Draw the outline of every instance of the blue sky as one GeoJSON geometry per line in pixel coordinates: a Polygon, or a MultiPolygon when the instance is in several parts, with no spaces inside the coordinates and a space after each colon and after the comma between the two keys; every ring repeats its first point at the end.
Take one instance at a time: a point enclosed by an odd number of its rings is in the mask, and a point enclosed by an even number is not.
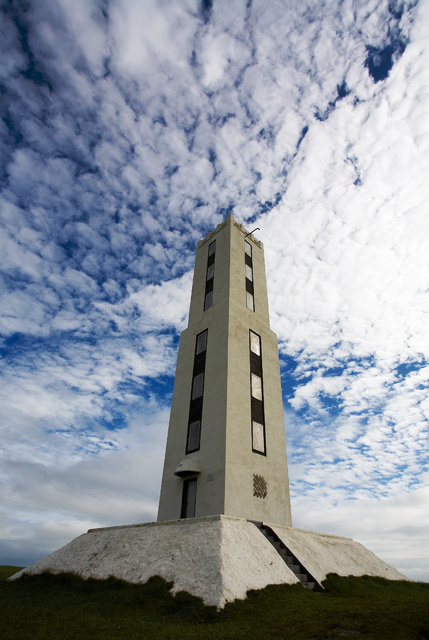
{"type": "Polygon", "coordinates": [[[196,243],[230,213],[250,229],[258,226],[265,250],[272,327],[279,339],[294,526],[353,537],[414,579],[429,580],[428,329],[429,217],[429,2],[391,0],[255,1],[63,0],[4,2],[1,17],[1,138],[0,335],[1,523],[0,564],[28,564],[92,527],[155,520],[179,334],[186,327],[196,243]]]}

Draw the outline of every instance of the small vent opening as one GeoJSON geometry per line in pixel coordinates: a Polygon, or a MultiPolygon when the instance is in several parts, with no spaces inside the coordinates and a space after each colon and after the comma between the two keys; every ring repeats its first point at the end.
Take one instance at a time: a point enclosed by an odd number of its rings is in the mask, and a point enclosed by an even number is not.
{"type": "Polygon", "coordinates": [[[258,498],[265,499],[267,495],[267,483],[264,477],[261,476],[254,473],[253,478],[253,496],[258,498]]]}

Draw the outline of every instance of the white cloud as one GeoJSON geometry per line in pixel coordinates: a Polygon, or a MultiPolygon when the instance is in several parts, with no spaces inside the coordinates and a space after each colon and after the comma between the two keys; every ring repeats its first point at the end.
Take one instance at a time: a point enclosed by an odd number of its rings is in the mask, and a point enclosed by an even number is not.
{"type": "Polygon", "coordinates": [[[154,60],[169,64],[176,68],[183,67],[187,59],[191,54],[192,38],[196,25],[197,2],[190,0],[185,3],[181,2],[159,3],[152,0],[141,3],[134,0],[123,0],[112,7],[111,12],[111,24],[110,29],[115,45],[115,62],[121,71],[127,75],[141,76],[143,72],[153,65],[154,60]]]}
{"type": "Polygon", "coordinates": [[[427,486],[403,495],[379,500],[360,498],[354,501],[344,500],[340,495],[335,503],[327,508],[321,500],[301,498],[293,500],[294,526],[342,536],[350,537],[366,546],[377,555],[400,570],[410,579],[427,581],[428,562],[425,551],[428,545],[428,512],[426,507],[429,490],[427,486]]]}
{"type": "Polygon", "coordinates": [[[60,542],[64,544],[76,535],[83,533],[90,527],[129,523],[155,519],[158,499],[168,413],[151,404],[134,413],[127,429],[114,433],[115,447],[99,449],[106,441],[107,432],[98,441],[91,456],[84,455],[85,441],[81,433],[62,441],[57,437],[53,436],[62,461],[42,455],[48,443],[41,431],[38,451],[34,459],[28,458],[23,451],[10,452],[3,464],[3,472],[8,481],[2,492],[2,500],[5,522],[1,544],[7,546],[9,537],[16,541],[13,545],[28,545],[27,555],[32,556],[32,561],[50,551],[49,545],[57,546],[60,542]],[[70,457],[75,447],[75,455],[70,457]]]}
{"type": "MultiPolygon", "coordinates": [[[[105,302],[95,303],[95,306],[114,320],[118,327],[123,328],[128,324],[130,314],[137,312],[139,316],[135,327],[145,331],[161,330],[167,327],[173,327],[182,331],[185,327],[185,321],[188,315],[191,283],[191,273],[186,273],[182,277],[155,285],[148,285],[135,291],[130,288],[128,297],[115,304],[105,302]]],[[[157,252],[158,248],[156,246],[149,250],[157,252]]]]}

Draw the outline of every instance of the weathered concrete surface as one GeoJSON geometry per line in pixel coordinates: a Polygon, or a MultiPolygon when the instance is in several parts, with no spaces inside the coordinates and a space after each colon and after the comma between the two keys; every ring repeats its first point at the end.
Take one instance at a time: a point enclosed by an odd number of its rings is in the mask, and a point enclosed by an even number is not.
{"type": "Polygon", "coordinates": [[[260,589],[270,584],[295,584],[297,579],[272,546],[255,526],[245,520],[221,516],[208,517],[92,530],[74,540],[64,547],[14,575],[12,579],[19,578],[23,573],[35,574],[47,571],[58,573],[73,572],[85,578],[105,579],[112,576],[134,583],[145,583],[151,576],[158,575],[168,581],[174,581],[173,593],[183,590],[202,598],[206,604],[223,607],[226,602],[245,598],[248,589],[260,589]]]}
{"type": "Polygon", "coordinates": [[[326,578],[328,573],[336,573],[341,576],[360,576],[364,575],[382,577],[391,580],[408,580],[405,576],[382,560],[362,545],[349,538],[340,537],[292,528],[269,525],[284,543],[300,561],[319,583],[326,578]]]}
{"type": "MultiPolygon", "coordinates": [[[[213,516],[156,523],[149,523],[91,530],[60,549],[14,575],[11,579],[15,579],[24,574],[36,574],[45,572],[60,573],[72,572],[84,578],[107,579],[110,575],[132,583],[144,583],[151,577],[157,575],[173,583],[172,593],[183,590],[202,598],[205,603],[222,608],[226,602],[245,598],[249,589],[261,589],[270,584],[295,584],[298,580],[260,530],[251,522],[226,516],[213,516]]],[[[350,539],[273,525],[269,525],[319,583],[330,573],[337,573],[342,576],[380,576],[395,580],[407,579],[361,545],[350,539]]]]}

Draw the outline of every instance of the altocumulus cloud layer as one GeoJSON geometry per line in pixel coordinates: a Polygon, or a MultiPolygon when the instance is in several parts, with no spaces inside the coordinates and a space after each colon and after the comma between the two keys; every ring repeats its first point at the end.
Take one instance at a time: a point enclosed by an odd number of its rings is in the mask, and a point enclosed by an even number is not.
{"type": "Polygon", "coordinates": [[[1,366],[2,539],[0,563],[25,564],[51,551],[90,527],[155,519],[178,338],[186,323],[196,242],[231,212],[250,229],[257,225],[265,245],[272,324],[279,337],[295,526],[355,537],[411,577],[429,580],[428,539],[428,284],[429,262],[429,2],[400,0],[228,2],[108,0],[4,2],[1,23],[2,66],[1,183],[1,366]]]}

